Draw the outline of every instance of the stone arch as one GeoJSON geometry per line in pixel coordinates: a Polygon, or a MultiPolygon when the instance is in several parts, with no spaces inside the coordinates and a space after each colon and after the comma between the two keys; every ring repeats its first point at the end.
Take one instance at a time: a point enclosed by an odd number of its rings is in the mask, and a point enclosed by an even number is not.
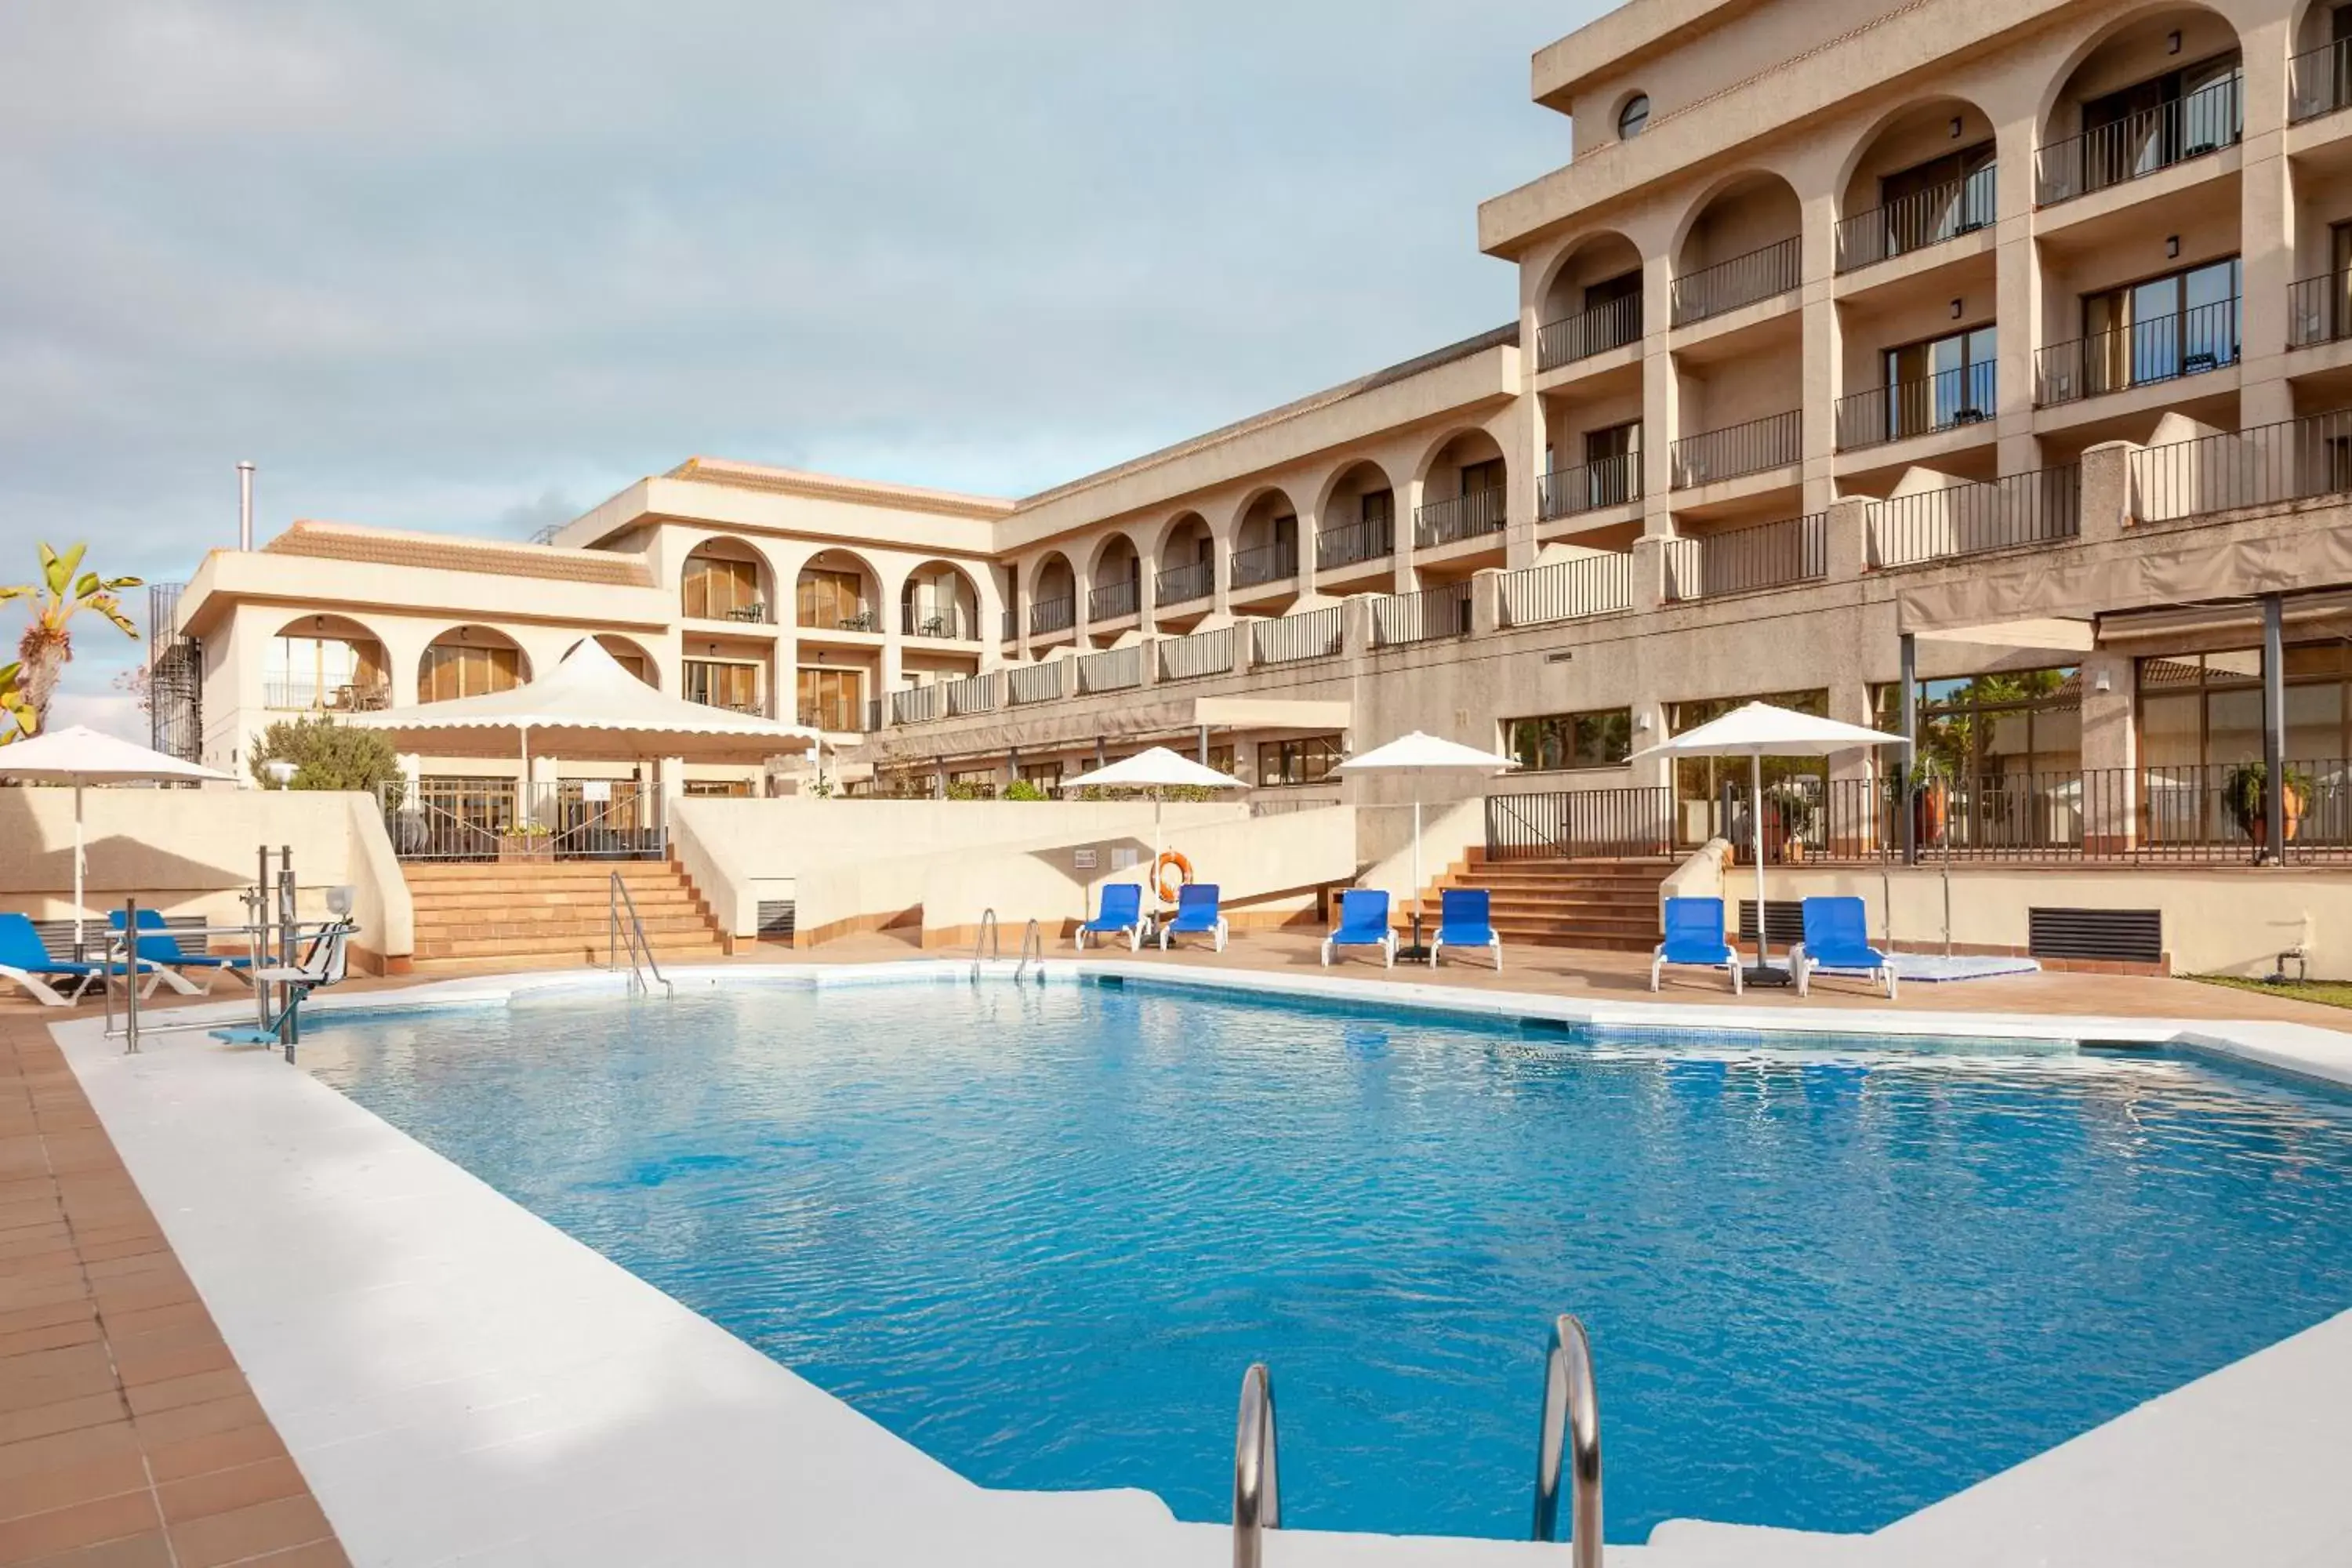
{"type": "Polygon", "coordinates": [[[977,584],[962,565],[935,557],[914,565],[906,574],[898,591],[899,631],[908,636],[974,638],[980,637],[981,594],[977,584]]]}
{"type": "Polygon", "coordinates": [[[744,620],[774,620],[778,618],[775,574],[767,554],[749,541],[731,534],[714,533],[698,540],[687,552],[680,564],[678,588],[680,615],[688,619],[744,620]]]}
{"type": "Polygon", "coordinates": [[[2036,110],[2040,142],[2045,145],[2074,136],[2081,131],[2081,100],[2162,75],[2168,67],[2185,67],[2218,53],[2243,48],[2238,29],[2224,14],[2202,4],[2160,1],[2114,17],[2085,34],[2066,54],[2050,76],[2036,110]],[[2169,47],[2169,34],[2177,30],[2183,36],[2178,52],[2169,47]]]}
{"type": "MultiPolygon", "coordinates": [[[[1633,293],[1638,297],[1643,258],[1637,244],[1622,231],[1611,227],[1579,236],[1563,247],[1544,269],[1535,295],[1539,326],[1581,315],[1589,308],[1586,292],[1632,274],[1633,293]]],[[[1637,310],[1632,326],[1636,336],[1641,329],[1637,310]]]]}
{"type": "Polygon", "coordinates": [[[270,638],[265,655],[266,704],[272,709],[364,712],[392,706],[392,653],[390,642],[372,626],[356,617],[341,614],[316,613],[290,617],[270,638]]]}
{"type": "Polygon", "coordinates": [[[1692,201],[1676,225],[1670,251],[1675,274],[1681,278],[1801,233],[1801,204],[1793,186],[1784,175],[1769,169],[1749,168],[1725,174],[1692,201]]]}

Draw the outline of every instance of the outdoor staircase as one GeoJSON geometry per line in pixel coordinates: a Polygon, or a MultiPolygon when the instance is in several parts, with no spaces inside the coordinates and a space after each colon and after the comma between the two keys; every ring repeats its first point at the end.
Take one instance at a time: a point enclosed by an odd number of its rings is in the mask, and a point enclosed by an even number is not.
{"type": "MultiPolygon", "coordinates": [[[[1648,952],[1660,942],[1659,885],[1675,865],[1667,858],[1553,858],[1456,862],[1437,886],[1483,888],[1489,891],[1492,924],[1506,943],[1574,947],[1608,951],[1648,952]]],[[[1433,893],[1428,904],[1433,915],[1438,901],[1433,893]]]]}
{"type": "Polygon", "coordinates": [[[491,960],[549,967],[605,961],[610,926],[610,878],[621,873],[656,957],[667,963],[715,961],[726,952],[718,927],[690,880],[675,862],[628,860],[510,861],[406,863],[403,868],[413,898],[415,927],[414,960],[419,969],[491,960]]]}

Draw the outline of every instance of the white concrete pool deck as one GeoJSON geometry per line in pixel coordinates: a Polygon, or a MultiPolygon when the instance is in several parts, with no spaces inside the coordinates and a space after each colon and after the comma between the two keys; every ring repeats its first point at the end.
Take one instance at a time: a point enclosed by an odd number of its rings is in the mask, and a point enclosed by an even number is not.
{"type": "MultiPolygon", "coordinates": [[[[353,1561],[362,1564],[999,1564],[1192,1568],[1231,1561],[1226,1528],[1181,1523],[1148,1493],[1006,1493],[976,1487],[273,1054],[221,1046],[199,1033],[152,1036],[133,1058],[87,1018],[54,1029],[109,1133],[353,1561]]],[[[1868,1537],[1826,1537],[1676,1521],[1608,1556],[1612,1568],[1774,1568],[1781,1564],[2157,1568],[2352,1563],[2352,1492],[2340,1479],[2352,1442],[2352,1312],[2223,1369],[1868,1537]]],[[[1844,1012],[1821,1014],[1565,1000],[1556,995],[1422,988],[1343,978],[1194,973],[1090,961],[1084,973],[1513,1016],[1711,1030],[2075,1038],[2177,1044],[2352,1085],[2352,1037],[2303,1025],[1844,1012]]],[[[1304,1567],[1561,1563],[1558,1545],[1290,1532],[1268,1546],[1270,1562],[1304,1567]]],[[[445,982],[339,1000],[332,1012],[504,1000],[523,990],[617,991],[617,980],[570,972],[445,982]]],[[[871,984],[968,974],[968,962],[677,973],[681,987],[871,984]]],[[[1606,1451],[1609,1368],[1599,1365],[1606,1451]]]]}

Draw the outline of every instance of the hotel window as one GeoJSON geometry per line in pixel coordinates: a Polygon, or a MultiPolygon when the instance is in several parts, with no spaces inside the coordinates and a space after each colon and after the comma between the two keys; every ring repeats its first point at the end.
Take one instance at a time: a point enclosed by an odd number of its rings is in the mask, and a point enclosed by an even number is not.
{"type": "Polygon", "coordinates": [[[283,637],[271,639],[267,647],[265,676],[268,707],[279,709],[355,709],[380,705],[388,681],[380,647],[374,644],[355,644],[339,638],[283,637]]]}
{"type": "MultiPolygon", "coordinates": [[[[2261,652],[2257,647],[2141,659],[2137,668],[2138,753],[2143,769],[2255,762],[2263,755],[2261,652]]],[[[2343,640],[2290,645],[2284,649],[2285,759],[2298,763],[2334,763],[2352,756],[2352,651],[2343,640]]]]}
{"type": "Polygon", "coordinates": [[[1465,497],[1479,492],[1502,489],[1507,481],[1505,460],[1498,457],[1482,461],[1462,465],[1460,471],[1461,492],[1465,497]]]}
{"type": "Polygon", "coordinates": [[[1236,747],[1231,743],[1210,746],[1207,755],[1207,765],[1214,771],[1240,778],[1236,747]]]}
{"type": "MultiPolygon", "coordinates": [[[[1675,772],[1676,832],[1679,844],[1698,846],[1724,830],[1719,818],[1724,783],[1733,781],[1744,793],[1749,783],[1749,765],[1745,758],[1677,758],[1675,772]]],[[[1827,689],[1813,689],[1675,702],[1667,705],[1667,733],[1677,736],[1755,700],[1817,717],[1827,716],[1827,689]]],[[[1767,757],[1761,760],[1762,779],[1768,792],[1774,784],[1798,779],[1826,781],[1827,761],[1820,757],[1767,757]]]]}
{"type": "Polygon", "coordinates": [[[1335,734],[1263,741],[1257,746],[1260,787],[1280,787],[1318,784],[1328,780],[1344,755],[1339,736],[1335,734]]]}
{"type": "Polygon", "coordinates": [[[1641,449],[1641,423],[1637,420],[1586,432],[1582,439],[1586,474],[1584,500],[1591,510],[1626,502],[1636,493],[1641,449]]]}
{"type": "Polygon", "coordinates": [[[419,702],[443,701],[509,690],[520,683],[520,654],[512,647],[458,645],[436,645],[427,649],[420,664],[419,702]]]}
{"type": "Polygon", "coordinates": [[[796,674],[797,722],[829,731],[863,731],[864,672],[856,669],[812,668],[800,668],[796,674]]]}
{"type": "Polygon", "coordinates": [[[810,568],[803,570],[797,582],[797,624],[806,627],[870,629],[870,615],[864,602],[862,575],[856,572],[810,568]]]}
{"type": "Polygon", "coordinates": [[[1508,750],[1525,770],[1545,772],[1613,767],[1624,763],[1631,753],[1632,715],[1630,708],[1537,716],[1507,721],[1508,750]]]}
{"type": "Polygon", "coordinates": [[[756,664],[727,661],[688,659],[683,662],[684,693],[688,701],[744,713],[760,712],[760,669],[756,664]]]}
{"type": "Polygon", "coordinates": [[[748,798],[753,794],[751,783],[745,780],[689,780],[684,781],[682,793],[688,797],[701,798],[748,798]]]}
{"type": "Polygon", "coordinates": [[[950,771],[948,784],[950,798],[968,799],[994,799],[998,792],[998,774],[993,767],[950,771]]]}
{"type": "Polygon", "coordinates": [[[1395,508],[1393,489],[1384,488],[1364,492],[1360,500],[1360,519],[1368,528],[1376,531],[1387,530],[1393,525],[1395,508]]]}
{"type": "Polygon", "coordinates": [[[2241,262],[2235,256],[2134,284],[2082,296],[2085,392],[2094,394],[2211,370],[2235,363],[2238,356],[2238,301],[2241,290],[2241,262]]]}
{"type": "Polygon", "coordinates": [[[2200,155],[2238,141],[2241,117],[2241,55],[2231,50],[2084,103],[2082,112],[2086,142],[2086,184],[2093,190],[2154,172],[2183,159],[2200,155]]]}
{"type": "MultiPolygon", "coordinates": [[[[1920,758],[1937,765],[1947,777],[1960,780],[2074,772],[2081,767],[2081,680],[2077,667],[2056,668],[1918,681],[1916,692],[1920,758]]],[[[1901,732],[1900,686],[1891,683],[1877,688],[1874,696],[1877,727],[1888,732],[1901,732]]],[[[1887,753],[1881,760],[1890,767],[1901,759],[1887,753]]]]}
{"type": "Polygon", "coordinates": [[[1881,177],[1880,193],[1887,255],[1897,255],[1989,226],[1995,213],[1993,180],[1988,173],[1995,163],[1995,144],[1989,141],[1881,177]]]}
{"type": "Polygon", "coordinates": [[[682,614],[688,618],[713,619],[765,619],[760,599],[758,564],[753,562],[698,553],[688,558],[682,581],[682,614]]]}
{"type": "Polygon", "coordinates": [[[1018,771],[1021,781],[1040,786],[1050,792],[1058,787],[1064,773],[1064,765],[1058,762],[1031,764],[1022,764],[1018,771]]]}
{"type": "Polygon", "coordinates": [[[1884,437],[1893,439],[1991,418],[1995,406],[1996,328],[1989,324],[1885,351],[1882,358],[1885,395],[1884,437]]]}

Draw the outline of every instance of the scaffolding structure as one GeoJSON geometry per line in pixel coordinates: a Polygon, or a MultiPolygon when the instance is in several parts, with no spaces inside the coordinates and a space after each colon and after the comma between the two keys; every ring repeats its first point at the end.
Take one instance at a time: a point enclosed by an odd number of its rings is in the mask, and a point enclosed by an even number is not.
{"type": "Polygon", "coordinates": [[[199,642],[176,632],[177,606],[184,584],[154,584],[149,585],[148,692],[152,749],[194,763],[202,762],[202,655],[199,642]]]}

